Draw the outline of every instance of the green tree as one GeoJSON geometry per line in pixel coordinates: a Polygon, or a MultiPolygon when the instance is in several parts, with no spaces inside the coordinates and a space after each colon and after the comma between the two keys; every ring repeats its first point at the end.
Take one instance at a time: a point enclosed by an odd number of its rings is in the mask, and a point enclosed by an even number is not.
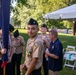
{"type": "MultiPolygon", "coordinates": [[[[76,1],[76,0],[19,0],[18,6],[17,7],[14,13],[16,14],[14,16],[15,24],[21,26],[22,27],[26,27],[27,23],[30,17],[31,18],[32,17],[38,21],[40,26],[41,26],[42,23],[44,23],[43,15],[54,11],[59,9],[70,5],[75,3],[76,1]]],[[[59,20],[61,21],[57,20],[47,20],[47,22],[46,22],[49,28],[55,27],[60,28],[62,28],[67,27],[65,26],[66,22],[59,20]]],[[[68,24],[68,27],[71,27],[70,23],[69,25],[70,21],[68,24]]]]}

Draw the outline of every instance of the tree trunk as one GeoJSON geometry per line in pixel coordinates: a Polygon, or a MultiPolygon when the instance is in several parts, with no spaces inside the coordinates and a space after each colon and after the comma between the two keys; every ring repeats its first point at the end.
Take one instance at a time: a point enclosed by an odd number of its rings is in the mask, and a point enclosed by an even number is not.
{"type": "Polygon", "coordinates": [[[76,21],[74,21],[73,26],[73,35],[75,35],[76,33],[76,21]]]}

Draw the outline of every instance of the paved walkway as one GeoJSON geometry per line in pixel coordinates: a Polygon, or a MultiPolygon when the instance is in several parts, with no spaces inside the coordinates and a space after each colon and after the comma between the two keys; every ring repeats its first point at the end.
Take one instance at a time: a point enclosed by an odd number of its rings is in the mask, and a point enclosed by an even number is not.
{"type": "Polygon", "coordinates": [[[68,33],[67,32],[67,30],[65,29],[58,29],[56,30],[60,33],[64,33],[69,34],[72,34],[72,30],[70,30],[69,28],[68,33]]]}

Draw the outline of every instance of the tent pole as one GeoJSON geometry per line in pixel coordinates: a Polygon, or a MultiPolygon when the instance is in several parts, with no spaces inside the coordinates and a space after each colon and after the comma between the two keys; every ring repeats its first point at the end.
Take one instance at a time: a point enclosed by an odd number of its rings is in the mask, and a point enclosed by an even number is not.
{"type": "Polygon", "coordinates": [[[44,24],[46,24],[46,18],[44,18],[44,24]]]}
{"type": "Polygon", "coordinates": [[[6,75],[6,65],[3,69],[3,75],[6,75]]]}

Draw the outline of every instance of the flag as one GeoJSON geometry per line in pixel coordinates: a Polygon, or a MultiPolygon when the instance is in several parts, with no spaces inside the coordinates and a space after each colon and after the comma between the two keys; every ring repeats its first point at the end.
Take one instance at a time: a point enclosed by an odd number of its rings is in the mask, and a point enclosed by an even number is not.
{"type": "Polygon", "coordinates": [[[1,8],[1,0],[0,1],[0,30],[2,27],[2,19],[1,8]]]}
{"type": "Polygon", "coordinates": [[[8,60],[8,39],[9,35],[8,37],[9,33],[9,25],[10,11],[10,0],[0,0],[2,1],[1,4],[1,9],[2,23],[2,32],[3,44],[2,43],[3,48],[6,48],[6,55],[5,53],[2,57],[3,64],[2,62],[2,67],[5,67],[8,60]]]}

